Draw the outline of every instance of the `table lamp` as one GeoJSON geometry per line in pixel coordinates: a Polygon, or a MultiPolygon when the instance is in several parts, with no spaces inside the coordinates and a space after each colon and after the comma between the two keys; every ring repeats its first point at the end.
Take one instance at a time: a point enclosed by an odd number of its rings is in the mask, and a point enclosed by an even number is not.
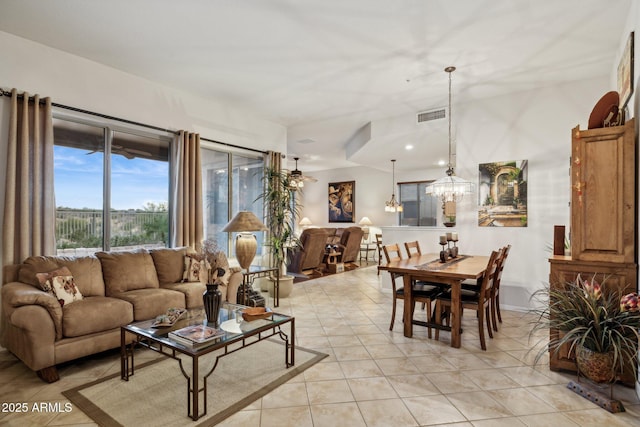
{"type": "Polygon", "coordinates": [[[223,229],[224,232],[237,232],[235,244],[235,255],[242,269],[249,269],[257,251],[257,240],[255,235],[250,232],[259,231],[265,231],[267,228],[254,213],[247,211],[239,211],[233,218],[223,229]]]}
{"type": "Polygon", "coordinates": [[[304,229],[308,228],[308,226],[312,225],[312,224],[311,220],[307,217],[304,217],[299,223],[300,227],[301,225],[303,230],[304,229]]]}
{"type": "Polygon", "coordinates": [[[371,220],[367,217],[365,216],[359,221],[359,225],[363,226],[361,227],[363,231],[363,240],[367,240],[368,242],[369,236],[369,226],[373,224],[371,220]]]}

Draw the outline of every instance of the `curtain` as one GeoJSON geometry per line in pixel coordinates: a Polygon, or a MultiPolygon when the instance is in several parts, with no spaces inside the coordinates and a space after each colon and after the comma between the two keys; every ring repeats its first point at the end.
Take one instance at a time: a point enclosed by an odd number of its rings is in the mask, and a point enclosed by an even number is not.
{"type": "Polygon", "coordinates": [[[6,172],[3,228],[2,261],[3,265],[20,263],[27,257],[35,255],[54,255],[56,251],[55,240],[55,209],[53,175],[53,151],[54,143],[51,98],[40,99],[37,94],[29,101],[29,93],[24,93],[20,100],[17,90],[13,88],[11,99],[9,130],[7,145],[6,172]]]}
{"type": "Polygon", "coordinates": [[[172,247],[186,246],[199,251],[203,238],[203,211],[202,178],[200,151],[200,135],[180,130],[172,147],[172,160],[173,166],[172,170],[173,200],[171,229],[172,247]]]}

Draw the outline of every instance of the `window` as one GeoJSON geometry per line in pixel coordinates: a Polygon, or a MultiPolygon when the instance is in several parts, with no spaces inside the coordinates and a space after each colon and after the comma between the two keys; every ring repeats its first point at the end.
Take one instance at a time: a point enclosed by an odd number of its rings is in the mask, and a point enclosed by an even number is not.
{"type": "Polygon", "coordinates": [[[421,182],[414,182],[398,183],[400,199],[403,205],[403,212],[400,213],[400,225],[417,226],[436,226],[438,211],[438,198],[426,194],[426,186],[432,181],[423,181],[421,182]]]}
{"type": "MultiPolygon", "coordinates": [[[[220,248],[228,254],[235,235],[221,231],[224,227],[235,214],[240,211],[251,211],[259,218],[263,218],[262,201],[257,199],[262,192],[262,180],[264,164],[261,156],[252,157],[238,154],[232,154],[207,148],[201,148],[201,162],[202,166],[204,207],[205,228],[204,232],[205,238],[215,240],[220,248]]],[[[255,234],[258,240],[258,248],[263,248],[264,233],[256,232],[255,234]]]]}
{"type": "Polygon", "coordinates": [[[81,120],[56,117],[54,121],[54,187],[56,203],[56,238],[58,254],[86,254],[101,250],[122,250],[140,247],[163,247],[169,244],[169,152],[171,137],[167,134],[161,135],[81,120]]]}

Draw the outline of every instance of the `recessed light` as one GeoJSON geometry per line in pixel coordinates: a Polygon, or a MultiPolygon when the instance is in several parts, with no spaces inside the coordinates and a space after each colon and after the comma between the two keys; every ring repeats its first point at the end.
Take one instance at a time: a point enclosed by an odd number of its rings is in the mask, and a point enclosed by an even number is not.
{"type": "Polygon", "coordinates": [[[405,147],[406,150],[411,150],[415,147],[411,144],[407,144],[405,147]]]}
{"type": "Polygon", "coordinates": [[[310,138],[307,138],[299,140],[298,139],[297,143],[304,144],[308,144],[315,143],[316,141],[310,138]]]}

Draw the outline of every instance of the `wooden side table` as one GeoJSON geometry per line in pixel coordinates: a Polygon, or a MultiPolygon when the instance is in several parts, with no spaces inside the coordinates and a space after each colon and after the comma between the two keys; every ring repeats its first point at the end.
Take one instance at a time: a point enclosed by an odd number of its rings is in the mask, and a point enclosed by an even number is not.
{"type": "Polygon", "coordinates": [[[344,265],[341,260],[342,256],[342,252],[331,252],[326,254],[325,255],[325,262],[327,271],[331,273],[335,273],[344,271],[344,265]]]}

